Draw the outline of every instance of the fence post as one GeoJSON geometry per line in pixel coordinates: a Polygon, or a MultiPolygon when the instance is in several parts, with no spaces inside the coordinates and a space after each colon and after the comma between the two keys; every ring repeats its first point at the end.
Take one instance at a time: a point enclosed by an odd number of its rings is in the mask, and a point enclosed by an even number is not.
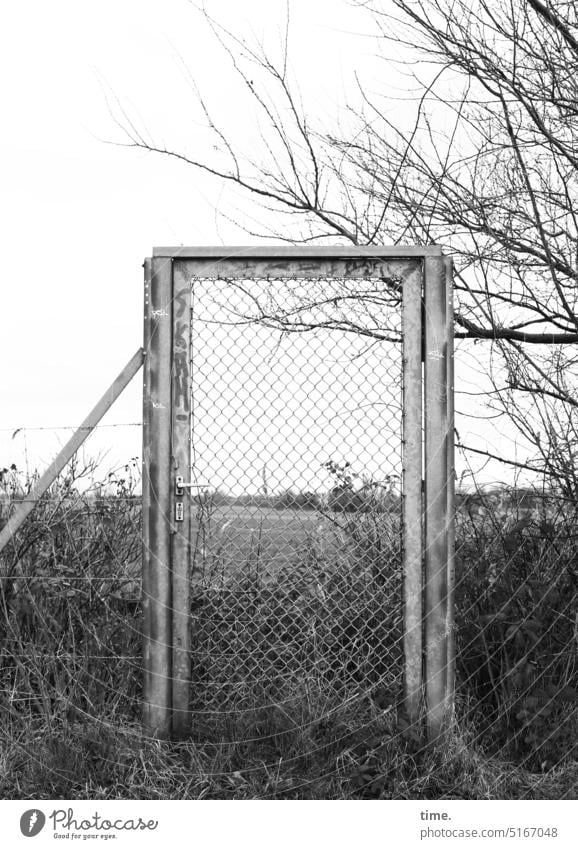
{"type": "Polygon", "coordinates": [[[143,496],[143,608],[144,646],[143,722],[146,732],[157,737],[167,737],[170,732],[171,684],[171,624],[170,559],[171,403],[172,285],[172,259],[154,258],[145,264],[145,351],[146,361],[143,406],[143,457],[144,461],[143,496]]]}
{"type": "Polygon", "coordinates": [[[448,563],[447,528],[448,495],[447,484],[448,467],[447,346],[446,327],[447,307],[445,289],[445,266],[443,257],[425,257],[425,376],[424,396],[425,418],[425,669],[426,725],[428,740],[433,742],[442,738],[447,726],[446,708],[448,648],[447,634],[448,586],[448,563]]]}
{"type": "Polygon", "coordinates": [[[422,267],[405,276],[403,284],[403,320],[402,327],[403,349],[403,496],[402,511],[404,620],[404,694],[405,710],[410,724],[418,727],[421,721],[422,699],[422,450],[422,267]]]}
{"type": "MultiPolygon", "coordinates": [[[[174,520],[171,555],[172,653],[172,734],[178,737],[186,736],[190,729],[190,712],[189,705],[191,674],[190,607],[190,536],[191,512],[194,503],[189,489],[185,488],[181,496],[176,496],[172,485],[172,516],[174,520]]],[[[172,381],[172,475],[183,475],[187,484],[191,479],[191,295],[190,278],[177,263],[173,270],[173,356],[172,381]]]]}
{"type": "Polygon", "coordinates": [[[445,256],[444,263],[446,294],[447,386],[447,582],[447,604],[446,619],[447,653],[446,703],[445,710],[448,725],[453,724],[454,714],[455,666],[455,633],[454,610],[455,562],[455,474],[454,441],[454,329],[453,302],[453,260],[445,256]]]}

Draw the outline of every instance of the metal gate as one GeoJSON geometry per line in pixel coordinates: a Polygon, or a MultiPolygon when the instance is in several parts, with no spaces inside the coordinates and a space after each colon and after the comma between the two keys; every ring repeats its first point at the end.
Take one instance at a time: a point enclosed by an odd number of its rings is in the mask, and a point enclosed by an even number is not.
{"type": "Polygon", "coordinates": [[[144,726],[160,737],[198,732],[223,737],[223,723],[235,726],[235,735],[258,733],[259,711],[297,699],[324,698],[331,710],[369,695],[386,705],[402,703],[408,724],[437,740],[451,724],[453,706],[453,428],[451,262],[436,246],[420,247],[292,248],[159,248],[145,263],[145,349],[143,478],[144,726]]]}

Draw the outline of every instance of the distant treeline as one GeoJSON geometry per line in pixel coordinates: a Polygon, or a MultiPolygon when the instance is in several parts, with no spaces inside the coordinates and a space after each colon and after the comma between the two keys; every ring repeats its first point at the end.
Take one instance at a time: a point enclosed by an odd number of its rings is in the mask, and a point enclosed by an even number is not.
{"type": "Polygon", "coordinates": [[[296,492],[289,490],[282,493],[270,495],[256,494],[247,494],[235,496],[218,491],[199,497],[200,502],[208,497],[214,506],[231,505],[275,509],[326,510],[341,512],[366,512],[370,511],[385,512],[398,508],[400,501],[399,496],[389,493],[378,496],[372,491],[361,491],[347,490],[336,488],[328,493],[320,494],[309,491],[296,492]]]}
{"type": "MultiPolygon", "coordinates": [[[[401,498],[398,493],[369,487],[356,490],[345,487],[337,487],[323,494],[310,491],[297,492],[290,490],[281,493],[266,495],[260,493],[235,495],[217,490],[209,490],[192,498],[201,504],[210,502],[213,506],[228,506],[232,505],[257,508],[344,512],[392,512],[400,509],[401,498]]],[[[532,510],[541,507],[547,502],[559,501],[561,496],[552,490],[538,490],[527,487],[512,488],[503,486],[474,491],[457,489],[455,500],[457,509],[477,512],[486,508],[492,508],[532,510]]],[[[91,495],[86,499],[91,502],[113,502],[119,498],[113,493],[91,495]]],[[[122,500],[140,504],[141,494],[121,496],[122,500]]]]}
{"type": "MultiPolygon", "coordinates": [[[[401,497],[397,493],[369,488],[358,490],[337,487],[327,493],[321,494],[308,491],[296,492],[289,490],[279,494],[268,495],[258,494],[245,494],[236,496],[218,491],[208,493],[204,498],[209,498],[214,505],[233,505],[274,509],[329,510],[340,512],[389,512],[400,508],[401,497]]],[[[533,509],[550,500],[558,500],[560,496],[553,491],[538,490],[527,487],[494,487],[486,490],[474,491],[456,490],[456,508],[463,509],[500,505],[506,508],[533,509]]]]}

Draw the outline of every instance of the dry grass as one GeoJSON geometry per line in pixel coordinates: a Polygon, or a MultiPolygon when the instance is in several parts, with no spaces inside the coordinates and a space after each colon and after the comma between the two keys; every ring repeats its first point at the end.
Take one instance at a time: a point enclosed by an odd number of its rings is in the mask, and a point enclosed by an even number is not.
{"type": "Polygon", "coordinates": [[[133,581],[141,540],[139,506],[121,486],[117,498],[88,499],[79,495],[72,478],[54,486],[4,557],[9,573],[0,598],[0,735],[0,792],[3,798],[330,799],[378,798],[467,799],[574,798],[578,775],[575,754],[576,729],[574,621],[576,543],[569,520],[512,531],[512,522],[463,515],[458,528],[458,723],[449,750],[425,749],[398,706],[401,666],[399,647],[399,554],[392,529],[369,517],[349,517],[340,530],[340,559],[332,542],[320,542],[313,513],[299,516],[270,511],[264,523],[242,535],[239,510],[228,536],[217,533],[225,517],[212,515],[213,532],[197,543],[204,570],[196,584],[193,618],[198,634],[193,695],[194,729],[190,740],[161,742],[143,737],[140,724],[141,612],[133,581]],[[223,661],[238,622],[245,622],[236,650],[223,661]],[[567,693],[567,699],[535,699],[550,686],[567,693]],[[232,582],[228,561],[244,565],[232,582]],[[281,557],[290,540],[293,555],[281,557]],[[468,568],[474,557],[479,568],[468,568]]]}

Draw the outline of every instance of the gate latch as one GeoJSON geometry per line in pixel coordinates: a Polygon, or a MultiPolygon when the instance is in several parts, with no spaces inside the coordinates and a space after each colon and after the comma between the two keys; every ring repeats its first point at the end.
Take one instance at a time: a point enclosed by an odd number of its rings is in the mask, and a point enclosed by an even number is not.
{"type": "Polygon", "coordinates": [[[205,489],[209,488],[209,484],[199,484],[191,482],[185,482],[183,475],[177,475],[175,479],[175,495],[181,498],[184,494],[185,489],[205,489]]]}

